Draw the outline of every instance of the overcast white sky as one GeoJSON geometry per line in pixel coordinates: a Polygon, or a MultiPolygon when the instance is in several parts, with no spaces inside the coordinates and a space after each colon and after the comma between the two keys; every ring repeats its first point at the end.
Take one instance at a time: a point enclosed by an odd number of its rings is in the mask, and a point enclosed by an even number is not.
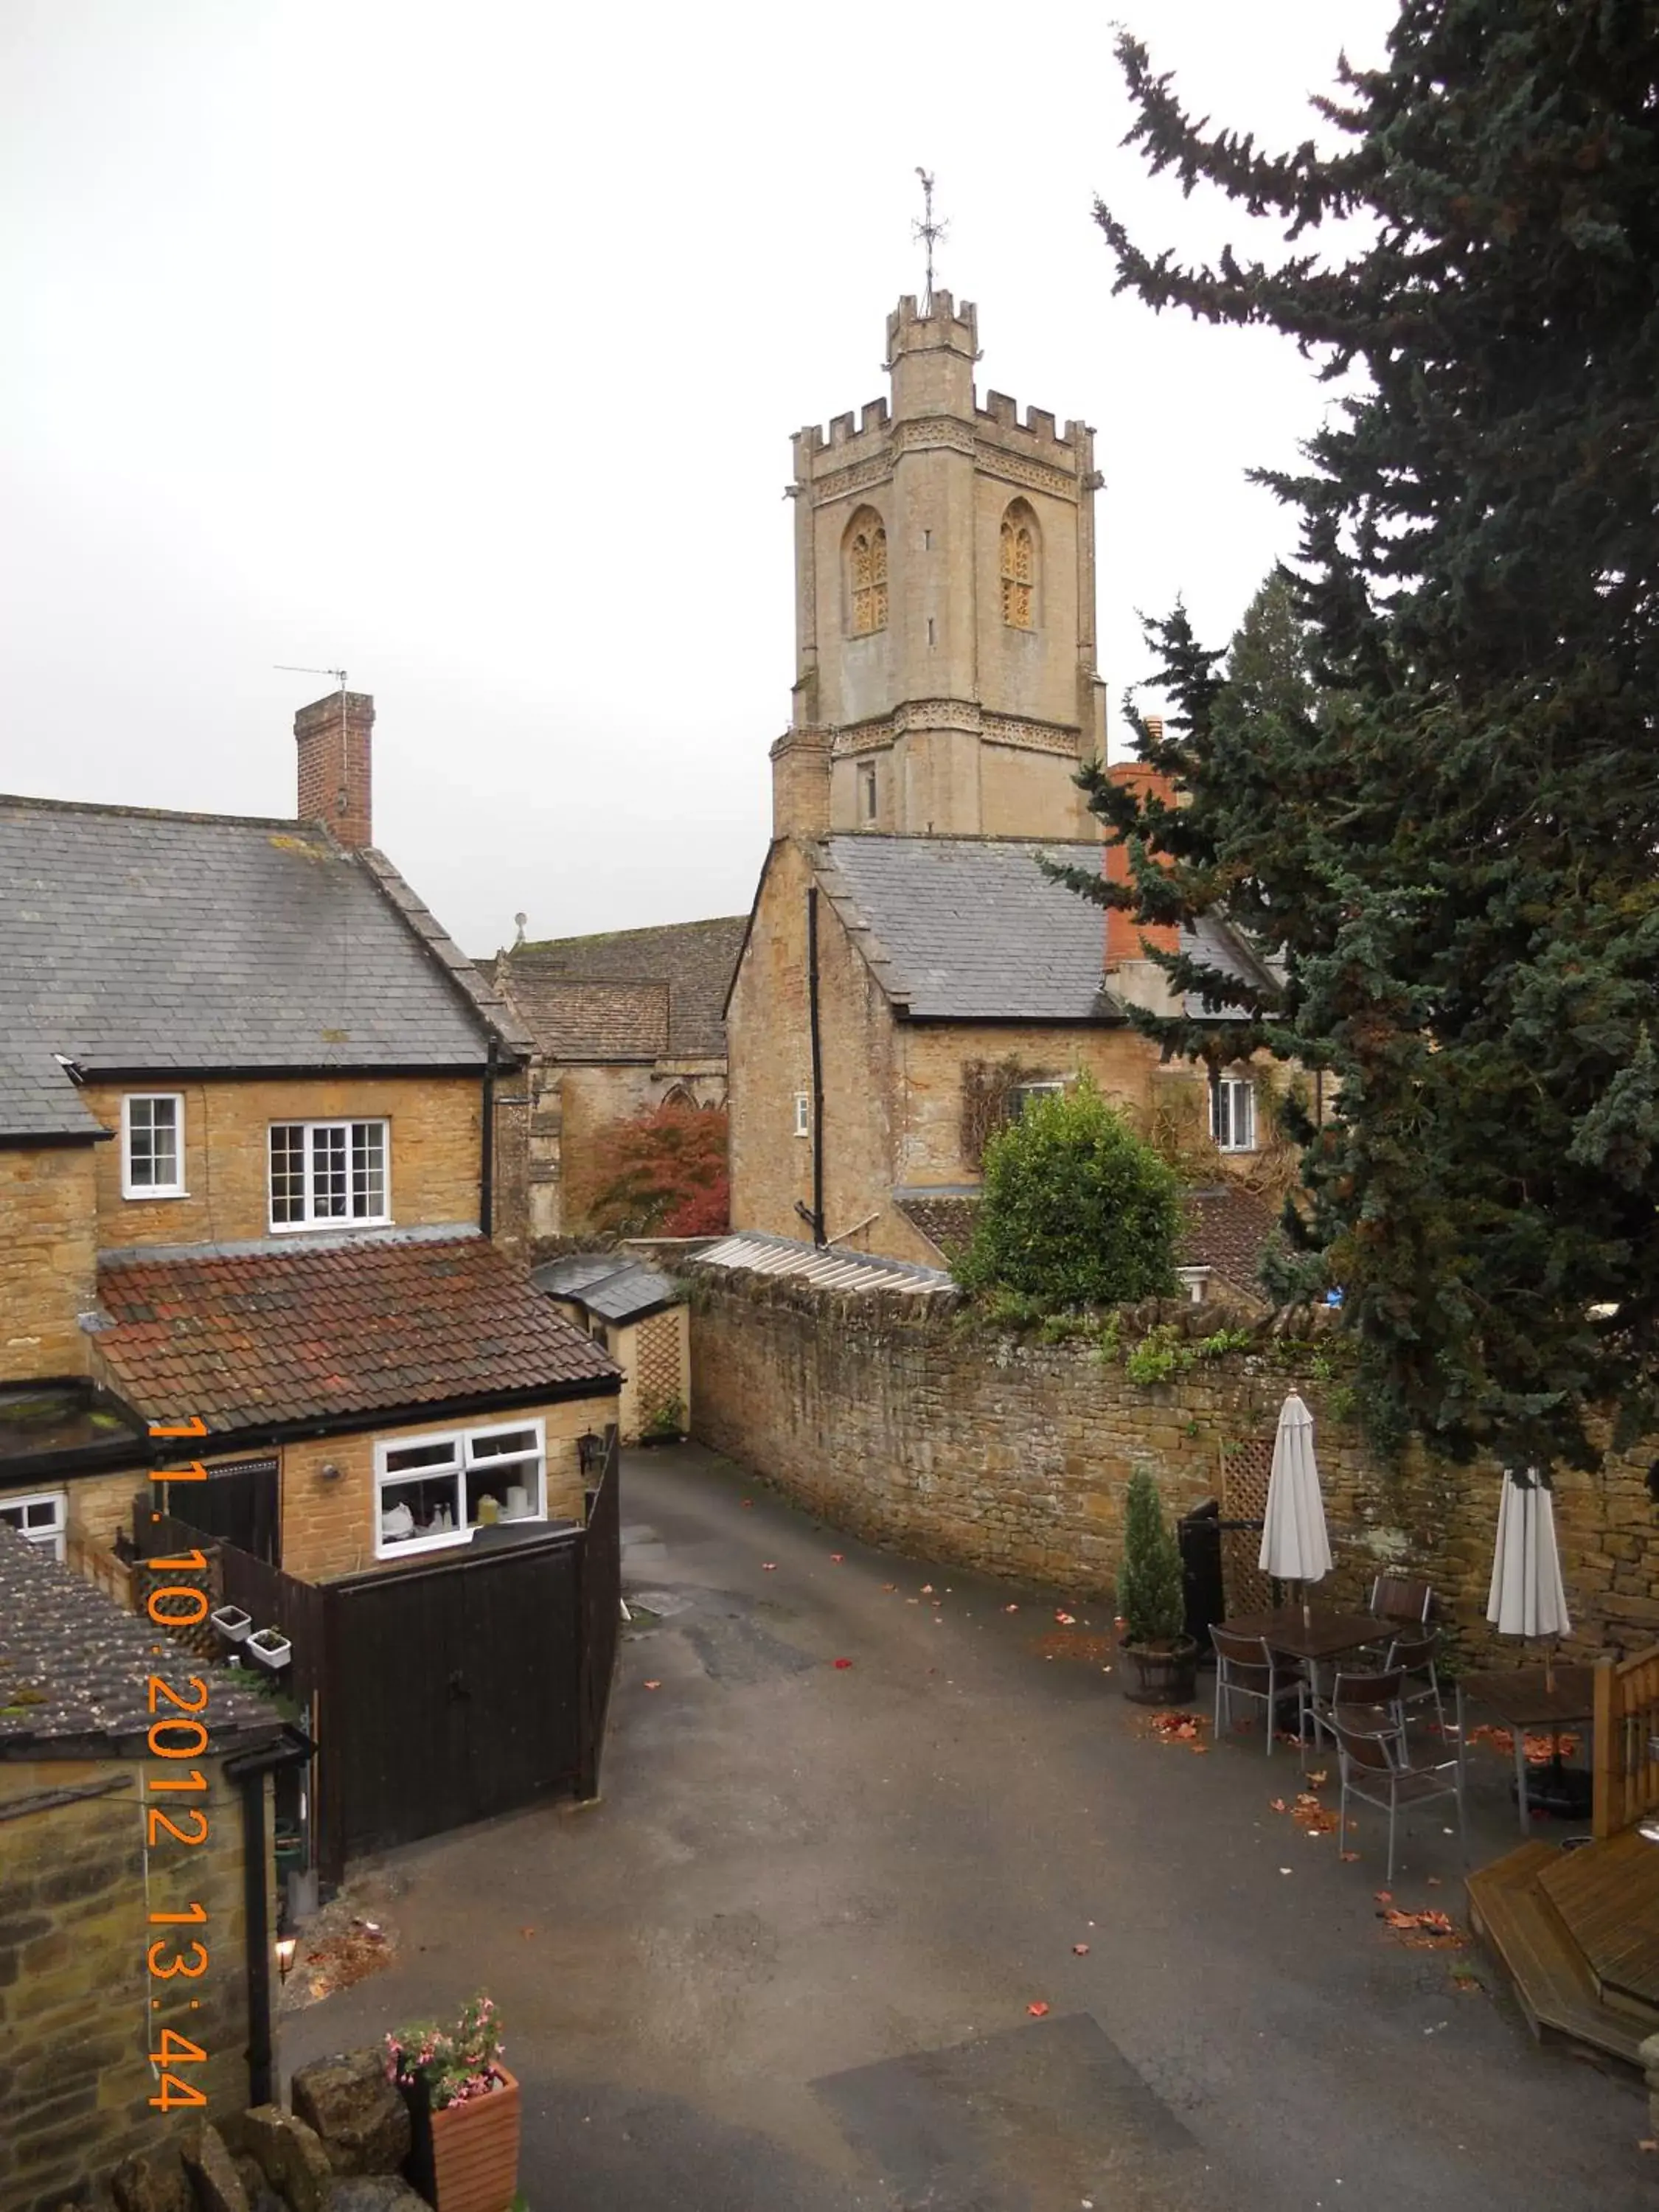
{"type": "MultiPolygon", "coordinates": [[[[201,811],[292,813],[294,708],[329,687],[271,664],[342,665],[377,700],[376,836],[469,951],[510,941],[516,909],[540,937],[745,909],[770,821],[767,745],[786,724],[793,671],[788,435],[881,393],[884,314],[920,283],[915,166],[933,168],[949,225],[939,278],[980,306],[981,383],[1097,428],[1101,664],[1114,701],[1146,667],[1134,614],[1185,596],[1202,630],[1221,643],[1294,526],[1243,470],[1291,458],[1324,403],[1308,367],[1270,334],[1215,332],[1110,296],[1111,264],[1090,211],[1097,191],[1127,211],[1144,241],[1210,251],[1243,222],[1181,196],[1118,144],[1127,122],[1103,8],[888,1],[876,14],[729,3],[579,8],[501,0],[0,0],[0,262],[9,337],[0,372],[0,789],[201,811]]],[[[1193,105],[1275,144],[1305,137],[1338,54],[1380,58],[1393,0],[1118,0],[1193,105]]]]}

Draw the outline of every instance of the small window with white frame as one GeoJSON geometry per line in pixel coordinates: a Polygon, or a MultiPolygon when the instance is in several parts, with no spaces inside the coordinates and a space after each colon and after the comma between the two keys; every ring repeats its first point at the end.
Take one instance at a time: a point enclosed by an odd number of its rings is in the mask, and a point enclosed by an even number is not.
{"type": "Polygon", "coordinates": [[[544,1521],[547,1518],[544,1422],[537,1420],[382,1442],[376,1444],[376,1557],[383,1558],[466,1543],[477,1528],[501,1522],[544,1521]]]}
{"type": "Polygon", "coordinates": [[[390,1222],[388,1123],[377,1120],[272,1123],[269,1134],[270,1226],[276,1231],[344,1224],[371,1225],[390,1222]]]}
{"type": "Polygon", "coordinates": [[[18,1531],[29,1543],[49,1553],[61,1564],[66,1556],[67,1492],[59,1491],[27,1495],[0,1498],[0,1519],[18,1531]]]}
{"type": "Polygon", "coordinates": [[[1006,1095],[1006,1111],[1009,1121],[1019,1120],[1032,1104],[1042,1098],[1063,1095],[1065,1087],[1063,1080],[1045,1079],[1021,1083],[1012,1086],[1006,1095]]]}
{"type": "Polygon", "coordinates": [[[799,1092],[794,1095],[794,1112],[793,1133],[798,1138],[805,1138],[811,1135],[811,1121],[810,1093],[799,1092]]]}
{"type": "Polygon", "coordinates": [[[1212,1135],[1219,1150],[1224,1152],[1245,1152],[1255,1150],[1255,1109],[1254,1081],[1246,1076],[1222,1076],[1212,1085],[1211,1093],[1212,1135]]]}
{"type": "Polygon", "coordinates": [[[184,1181],[184,1099],[180,1093],[136,1093],[125,1095],[122,1103],[122,1193],[129,1200],[187,1196],[184,1181]]]}

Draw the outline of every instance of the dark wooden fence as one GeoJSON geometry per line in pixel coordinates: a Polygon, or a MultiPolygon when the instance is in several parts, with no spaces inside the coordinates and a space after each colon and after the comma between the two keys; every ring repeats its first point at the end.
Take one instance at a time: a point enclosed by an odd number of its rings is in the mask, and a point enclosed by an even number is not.
{"type": "Polygon", "coordinates": [[[337,1885],[350,1859],[511,1809],[561,1789],[585,1797],[596,1793],[620,1612],[619,1449],[612,1427],[586,1527],[495,1547],[477,1546],[318,1585],[305,1583],[222,1539],[147,1510],[134,1512],[140,1559],[200,1548],[207,1558],[200,1579],[215,1604],[234,1604],[290,1639],[293,1658],[282,1680],[318,1747],[309,1795],[312,1855],[323,1881],[337,1885]]]}

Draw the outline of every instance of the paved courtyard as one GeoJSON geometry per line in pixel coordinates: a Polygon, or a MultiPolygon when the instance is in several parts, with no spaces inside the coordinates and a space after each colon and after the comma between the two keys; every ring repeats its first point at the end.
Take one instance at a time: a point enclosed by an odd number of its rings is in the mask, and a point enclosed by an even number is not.
{"type": "MultiPolygon", "coordinates": [[[[1259,1737],[1225,1741],[1206,1756],[1152,1739],[1091,1640],[1110,1622],[1081,1604],[1073,1629],[1055,1624],[1056,1600],[871,1551],[801,1515],[726,1462],[693,1449],[629,1455],[623,1467],[624,1588],[647,1608],[622,1647],[599,1802],[548,1807],[399,1851],[371,1870],[366,1891],[398,1933],[392,1967],[284,2020],[286,2064],[367,2040],[486,1986],[499,2002],[526,2100],[523,2181],[534,2212],[1439,2212],[1486,2201],[1510,2212],[1624,2212],[1651,2207],[1659,2173],[1638,2087],[1534,2045],[1477,1953],[1413,1948],[1380,1918],[1381,1824],[1368,1818],[1353,1864],[1270,1806],[1302,1786],[1294,1747],[1264,1759],[1259,1737]]],[[[1409,1836],[1392,1890],[1398,1906],[1463,1911],[1457,1843],[1435,1821],[1409,1836]]],[[[1502,1762],[1482,1759],[1473,1847],[1478,1863],[1515,1838],[1502,1762]]]]}

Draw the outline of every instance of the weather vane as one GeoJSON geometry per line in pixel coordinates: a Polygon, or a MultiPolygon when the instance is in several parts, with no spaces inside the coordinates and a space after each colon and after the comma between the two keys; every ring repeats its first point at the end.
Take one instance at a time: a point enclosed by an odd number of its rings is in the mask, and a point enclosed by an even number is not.
{"type": "Polygon", "coordinates": [[[931,314],[934,283],[934,249],[948,230],[948,222],[935,220],[933,213],[934,177],[918,166],[915,172],[921,182],[924,197],[924,217],[912,225],[913,238],[924,243],[926,252],[926,312],[931,314]]]}

